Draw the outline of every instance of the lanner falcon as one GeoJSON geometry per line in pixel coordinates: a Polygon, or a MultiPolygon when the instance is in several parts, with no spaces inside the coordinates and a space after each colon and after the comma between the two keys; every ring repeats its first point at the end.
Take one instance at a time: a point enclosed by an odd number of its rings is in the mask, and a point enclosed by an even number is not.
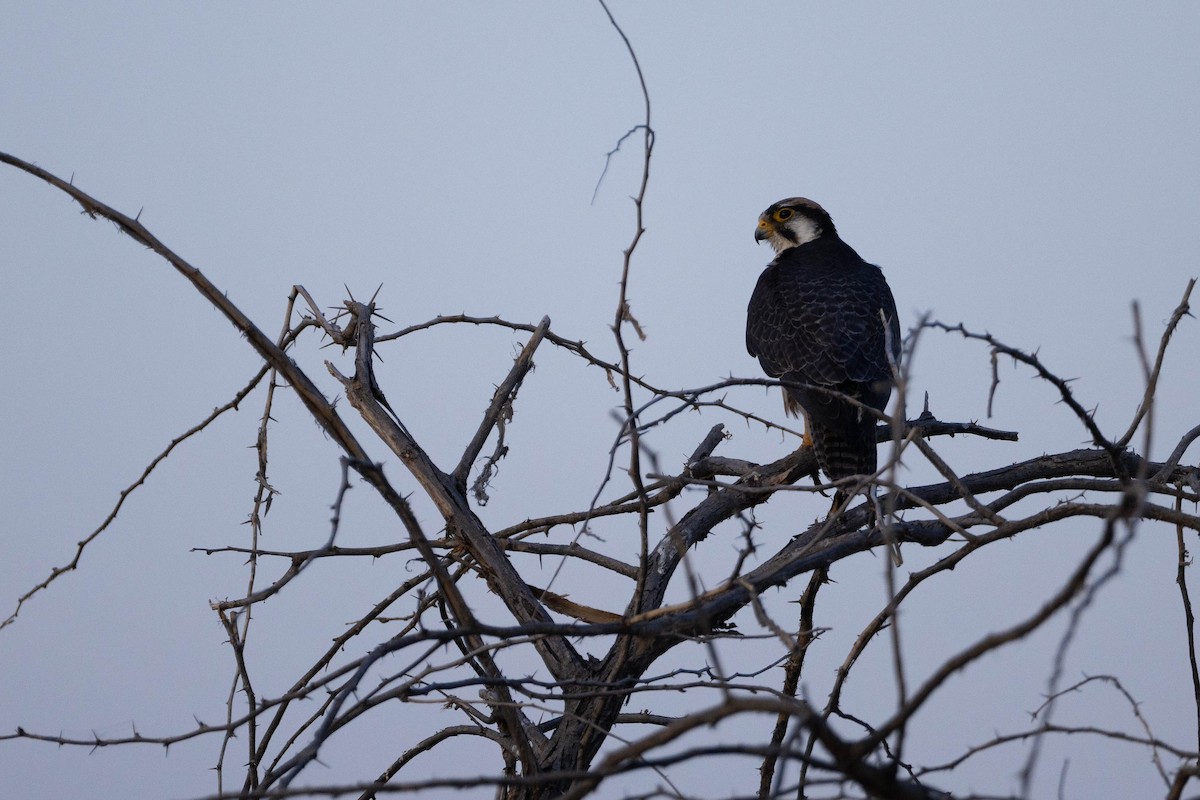
{"type": "Polygon", "coordinates": [[[769,207],[760,215],[754,239],[769,242],[777,255],[760,276],[749,303],[746,336],[747,348],[768,375],[783,381],[785,410],[794,417],[803,414],[820,469],[833,481],[855,475],[868,475],[876,471],[876,417],[844,398],[853,398],[871,409],[884,410],[893,386],[893,364],[899,364],[901,339],[894,298],[880,268],[865,261],[839,237],[829,214],[819,204],[804,198],[788,198],[769,207]]]}

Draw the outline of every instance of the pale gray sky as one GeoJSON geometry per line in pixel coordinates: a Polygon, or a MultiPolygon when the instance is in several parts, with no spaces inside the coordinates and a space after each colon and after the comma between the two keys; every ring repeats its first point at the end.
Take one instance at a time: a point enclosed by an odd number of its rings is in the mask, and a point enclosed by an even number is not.
{"type": "MultiPolygon", "coordinates": [[[[744,303],[769,253],[751,239],[758,212],[782,196],[808,195],[829,209],[845,239],[888,274],[906,327],[925,311],[1041,353],[1112,432],[1125,426],[1141,394],[1129,303],[1139,300],[1148,334],[1155,337],[1194,274],[1200,190],[1200,3],[811,4],[613,3],[611,8],[637,49],[652,97],[657,150],[630,290],[634,312],[650,336],[634,350],[635,370],[666,386],[702,386],[729,375],[759,376],[743,345],[744,303]]],[[[269,333],[280,328],[289,287],[303,283],[325,306],[375,291],[396,327],[459,311],[528,322],[550,314],[555,329],[612,358],[610,326],[640,164],[633,141],[614,160],[593,204],[605,153],[641,118],[641,96],[625,49],[596,3],[342,4],[6,3],[0,34],[0,149],[37,163],[141,221],[220,286],[269,333]]],[[[1,344],[7,384],[0,398],[0,617],[96,526],[153,455],[239,389],[257,366],[248,346],[164,263],[40,182],[7,167],[0,171],[0,292],[15,322],[1,344]]],[[[246,543],[260,394],[200,439],[186,444],[127,504],[115,526],[88,549],[79,569],[30,602],[0,637],[0,730],[161,735],[220,720],[234,667],[209,600],[241,593],[246,573],[238,558],[192,554],[191,547],[246,543]]],[[[617,402],[600,372],[546,350],[518,402],[511,445],[483,519],[496,524],[586,505],[603,471],[617,402]]],[[[1191,743],[1171,530],[1146,528],[1081,634],[1068,673],[1117,673],[1162,738],[1191,743]]],[[[1026,537],[965,567],[913,605],[904,621],[917,669],[1033,609],[1092,539],[1089,525],[1026,537]]],[[[479,328],[429,332],[385,350],[379,377],[393,404],[437,460],[454,458],[522,338],[479,328]]],[[[0,781],[9,797],[187,798],[214,792],[215,737],[176,746],[81,751],[25,742],[0,743],[0,781]]],[[[400,563],[325,564],[260,611],[253,656],[266,693],[292,681],[296,666],[395,584],[400,563]]],[[[1054,636],[1041,636],[950,683],[915,742],[948,758],[1001,729],[1018,729],[1040,702],[1054,636]],[[959,712],[986,696],[988,716],[959,712]]],[[[268,545],[291,550],[323,543],[338,476],[335,453],[290,397],[280,397],[270,475],[282,493],[267,522],[268,545]]],[[[1083,444],[1084,434],[1048,388],[1005,364],[992,425],[1020,430],[1021,442],[941,441],[938,449],[962,473],[1083,444]]],[[[914,384],[943,419],[983,419],[989,379],[987,352],[957,339],[928,335],[914,364],[914,384]]],[[[813,696],[884,595],[876,558],[838,566],[823,623],[834,627],[809,674],[813,696]]],[[[1145,752],[1098,744],[1091,760],[1073,754],[1066,797],[1158,794],[1145,752]]],[[[1200,328],[1186,320],[1170,357],[1156,424],[1156,456],[1196,422],[1200,328]]],[[[342,541],[375,545],[398,536],[395,524],[366,490],[351,493],[342,541]]],[[[396,753],[387,746],[323,751],[322,783],[373,774],[396,753]]],[[[780,498],[759,514],[766,538],[787,539],[819,512],[811,498],[780,498]]],[[[966,790],[1011,791],[1024,749],[983,760],[966,790]]],[[[651,442],[675,466],[721,416],[697,416],[651,442]]],[[[768,462],[790,445],[735,425],[724,454],[768,462]]],[[[755,780],[725,767],[690,787],[719,798],[755,780]]],[[[338,357],[308,339],[295,356],[334,395],[321,359],[338,357]]],[[[780,415],[778,395],[745,388],[730,398],[764,415],[780,415]]],[[[732,535],[703,552],[716,582],[736,550],[732,535]]],[[[1111,724],[1132,724],[1124,705],[1099,694],[1063,714],[1112,707],[1111,724]]],[[[1060,767],[1051,749],[1037,795],[1053,797],[1060,767]]],[[[577,586],[573,600],[605,599],[602,587],[577,586]]]]}

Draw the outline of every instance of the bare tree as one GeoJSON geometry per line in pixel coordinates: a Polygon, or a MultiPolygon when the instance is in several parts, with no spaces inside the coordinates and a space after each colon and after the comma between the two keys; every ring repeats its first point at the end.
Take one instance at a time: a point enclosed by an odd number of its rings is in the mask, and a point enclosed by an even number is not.
{"type": "Polygon", "coordinates": [[[42,179],[165,260],[241,333],[263,362],[241,391],[165,448],[67,562],[22,594],[0,628],[15,623],[23,606],[77,565],[84,551],[112,523],[124,500],[178,445],[257,392],[263,397],[257,488],[248,544],[207,550],[247,558],[249,578],[244,596],[211,603],[227,635],[234,676],[225,720],[169,735],[82,739],[21,728],[0,740],[34,740],[84,748],[174,743],[202,738],[219,742],[215,797],[377,796],[476,787],[510,798],[605,797],[614,782],[640,797],[688,797],[674,781],[700,759],[739,758],[757,762],[761,780],[741,797],[948,797],[944,784],[984,755],[1016,742],[1033,742],[1022,764],[1020,796],[1028,796],[1043,742],[1058,736],[1103,737],[1148,752],[1161,776],[1163,796],[1177,799],[1200,768],[1200,687],[1186,574],[1188,532],[1200,532],[1200,518],[1184,508],[1200,499],[1200,469],[1183,461],[1200,428],[1180,433],[1168,458],[1153,462],[1145,455],[1168,344],[1188,312],[1193,280],[1153,345],[1136,320],[1144,399],[1123,432],[1105,433],[1070,385],[1037,357],[963,325],[921,319],[906,338],[906,367],[923,335],[965,336],[996,363],[1007,358],[1052,387],[1090,446],[961,475],[933,444],[942,435],[1014,440],[1018,433],[921,414],[905,420],[907,374],[897,372],[899,414],[880,419],[881,467],[849,508],[783,535],[758,536],[754,509],[782,492],[818,493],[833,487],[805,480],[817,472],[813,453],[803,446],[773,463],[757,463],[752,453],[716,454],[725,439],[724,421],[710,426],[681,470],[663,467],[653,448],[654,435],[699,411],[754,425],[774,425],[726,401],[729,389],[778,382],[735,378],[695,388],[663,389],[633,367],[629,339],[642,333],[627,301],[655,141],[644,79],[645,118],[624,137],[641,142],[643,171],[634,203],[635,227],[622,259],[610,358],[553,329],[549,317],[531,325],[496,317],[444,316],[381,333],[375,302],[347,298],[331,316],[299,285],[290,294],[285,328],[272,339],[203,274],[137,221],[29,162],[0,152],[0,161],[42,179]],[[1062,667],[1074,633],[1100,588],[1120,572],[1124,550],[1142,524],[1176,532],[1180,595],[1198,741],[1173,742],[1157,737],[1120,681],[1104,674],[1070,682],[1062,667]],[[506,428],[537,353],[549,345],[603,372],[621,399],[607,473],[587,507],[565,510],[529,508],[529,516],[502,529],[487,528],[477,512],[507,451],[506,428]],[[967,638],[932,666],[915,667],[904,659],[897,615],[923,589],[997,542],[1083,518],[1096,521],[1090,543],[1063,581],[1031,612],[1004,629],[967,638]],[[377,382],[374,361],[397,343],[432,327],[456,325],[522,332],[528,339],[506,373],[497,365],[495,392],[454,463],[436,463],[389,404],[385,393],[413,392],[377,382]],[[303,664],[283,694],[262,695],[245,650],[255,611],[322,559],[417,557],[420,567],[303,664]],[[1065,621],[1043,705],[1030,727],[961,746],[959,757],[941,763],[921,763],[910,757],[915,728],[951,675],[1049,627],[1052,620],[1065,621]],[[325,546],[305,551],[265,550],[257,535],[274,493],[268,477],[272,403],[285,385],[341,451],[342,480],[325,546]],[[822,633],[820,598],[832,566],[859,553],[891,547],[934,549],[929,565],[906,574],[891,563],[883,573],[889,599],[859,632],[823,698],[800,693],[807,652],[822,633]],[[441,705],[444,722],[388,754],[378,773],[350,782],[321,786],[309,770],[332,740],[355,741],[361,719],[399,720],[415,704],[441,705]],[[356,477],[371,487],[393,512],[405,535],[374,549],[338,545],[342,503],[356,477]],[[1059,697],[1095,686],[1112,687],[1126,702],[1138,730],[1059,724],[1053,713],[1059,697]],[[843,690],[864,654],[878,652],[892,662],[894,705],[851,712],[842,705],[843,690]],[[342,349],[343,358],[324,362],[373,438],[358,435],[290,349],[319,335],[342,349]],[[723,523],[739,531],[740,547],[721,584],[708,589],[690,567],[689,556],[723,523]],[[494,745],[500,767],[470,766],[441,779],[421,767],[425,755],[472,736],[494,745]],[[545,558],[605,589],[613,603],[603,608],[576,603],[553,581],[534,580],[532,565],[545,558]],[[622,557],[585,537],[601,523],[637,533],[637,557],[622,557]],[[927,462],[942,476],[935,484],[907,485],[901,469],[913,461],[927,462]],[[727,664],[723,640],[769,648],[770,655],[727,664]],[[422,524],[407,493],[414,487],[440,514],[441,531],[422,524]],[[797,598],[799,614],[789,619],[764,594],[787,586],[797,598]],[[708,699],[682,713],[665,711],[671,698],[689,689],[708,699]],[[383,454],[403,464],[403,477],[384,471],[383,454]],[[740,631],[738,614],[760,632],[740,631]]]}

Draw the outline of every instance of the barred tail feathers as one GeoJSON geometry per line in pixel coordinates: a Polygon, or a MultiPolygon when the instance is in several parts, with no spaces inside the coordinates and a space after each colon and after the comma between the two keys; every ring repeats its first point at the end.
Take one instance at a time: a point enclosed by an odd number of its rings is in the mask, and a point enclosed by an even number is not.
{"type": "Polygon", "coordinates": [[[875,420],[869,416],[852,426],[829,426],[810,419],[809,424],[817,461],[823,472],[832,480],[837,480],[855,475],[870,475],[877,469],[877,453],[875,437],[875,420]]]}

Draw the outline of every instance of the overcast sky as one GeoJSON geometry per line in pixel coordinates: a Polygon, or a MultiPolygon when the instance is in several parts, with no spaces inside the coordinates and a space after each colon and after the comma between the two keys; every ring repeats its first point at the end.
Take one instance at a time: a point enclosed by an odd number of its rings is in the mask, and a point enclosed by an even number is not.
{"type": "MultiPolygon", "coordinates": [[[[1148,338],[1155,338],[1199,267],[1195,252],[1200,198],[1200,3],[844,4],[613,2],[611,8],[638,52],[652,98],[657,147],[629,295],[649,338],[634,350],[635,371],[671,388],[760,375],[743,344],[745,302],[769,253],[752,241],[757,214],[783,196],[810,196],[829,210],[846,240],[889,276],[906,329],[924,312],[1041,353],[1114,435],[1124,428],[1142,396],[1130,304],[1139,301],[1148,338]]],[[[614,359],[610,328],[640,169],[636,139],[615,156],[593,201],[607,152],[643,117],[637,78],[623,45],[596,3],[328,4],[42,3],[5,3],[0,34],[0,149],[39,164],[130,215],[212,279],[268,333],[279,331],[289,288],[301,283],[326,307],[376,290],[393,329],[458,311],[531,323],[549,314],[555,331],[614,359]]],[[[249,346],[166,264],[29,175],[0,169],[0,291],[13,323],[1,344],[6,388],[0,395],[0,618],[95,528],[155,454],[241,387],[258,367],[249,346]]],[[[0,726],[74,735],[163,735],[221,719],[234,665],[208,601],[241,593],[247,576],[239,557],[193,554],[191,547],[246,544],[261,393],[164,464],[71,573],[29,602],[0,637],[0,726]]],[[[602,474],[618,402],[601,373],[548,350],[518,401],[510,459],[503,464],[483,519],[496,525],[586,505],[602,474]]],[[[1147,528],[1077,644],[1069,674],[1116,672],[1160,736],[1187,745],[1189,730],[1171,530],[1147,528]]],[[[453,463],[523,336],[465,327],[405,339],[385,351],[379,377],[390,400],[437,461],[453,463]]],[[[1034,606],[1071,567],[1093,530],[1087,525],[1038,534],[978,562],[908,614],[915,662],[927,665],[1034,606]]],[[[94,753],[26,742],[0,743],[0,783],[9,797],[194,797],[215,791],[216,738],[172,748],[115,748],[94,753]]],[[[268,693],[397,581],[395,566],[315,568],[307,585],[263,607],[254,657],[268,693]]],[[[298,550],[322,543],[339,475],[334,451],[290,397],[280,397],[270,474],[282,493],[267,523],[268,545],[298,550]]],[[[949,686],[928,745],[948,757],[1004,726],[1016,730],[1041,701],[1050,635],[949,686]],[[996,693],[997,714],[974,726],[954,713],[956,696],[996,693]]],[[[1020,443],[943,441],[937,447],[960,473],[1083,445],[1086,436],[1046,386],[1004,363],[992,425],[1021,431],[1020,443]]],[[[928,333],[913,364],[914,388],[942,419],[985,419],[991,365],[983,347],[928,333]]],[[[1196,421],[1200,328],[1186,319],[1168,361],[1151,455],[1159,457],[1196,421]]],[[[1098,748],[1093,762],[1072,761],[1066,797],[1138,796],[1157,779],[1143,751],[1098,748]]],[[[826,613],[829,676],[848,642],[884,599],[875,558],[835,575],[843,589],[826,613]]],[[[735,431],[722,454],[770,462],[790,445],[713,415],[694,415],[652,442],[672,470],[718,420],[735,431]]],[[[397,529],[364,487],[346,508],[345,544],[394,541],[397,529]]],[[[785,540],[821,511],[810,497],[763,510],[764,536],[785,540]]],[[[323,782],[374,773],[395,754],[333,752],[323,782]]],[[[973,788],[1009,792],[1023,749],[990,760],[973,788]]],[[[337,356],[309,338],[295,355],[332,397],[339,391],[320,363],[337,356]]],[[[730,399],[765,416],[781,416],[778,394],[743,388],[730,399]]],[[[708,545],[715,581],[737,549],[732,538],[708,545]]],[[[700,786],[717,797],[746,784],[723,774],[700,786]]],[[[1061,769],[1054,761],[1037,787],[1052,797],[1061,769]]],[[[1114,707],[1114,726],[1132,720],[1107,694],[1087,702],[1114,707]]]]}

